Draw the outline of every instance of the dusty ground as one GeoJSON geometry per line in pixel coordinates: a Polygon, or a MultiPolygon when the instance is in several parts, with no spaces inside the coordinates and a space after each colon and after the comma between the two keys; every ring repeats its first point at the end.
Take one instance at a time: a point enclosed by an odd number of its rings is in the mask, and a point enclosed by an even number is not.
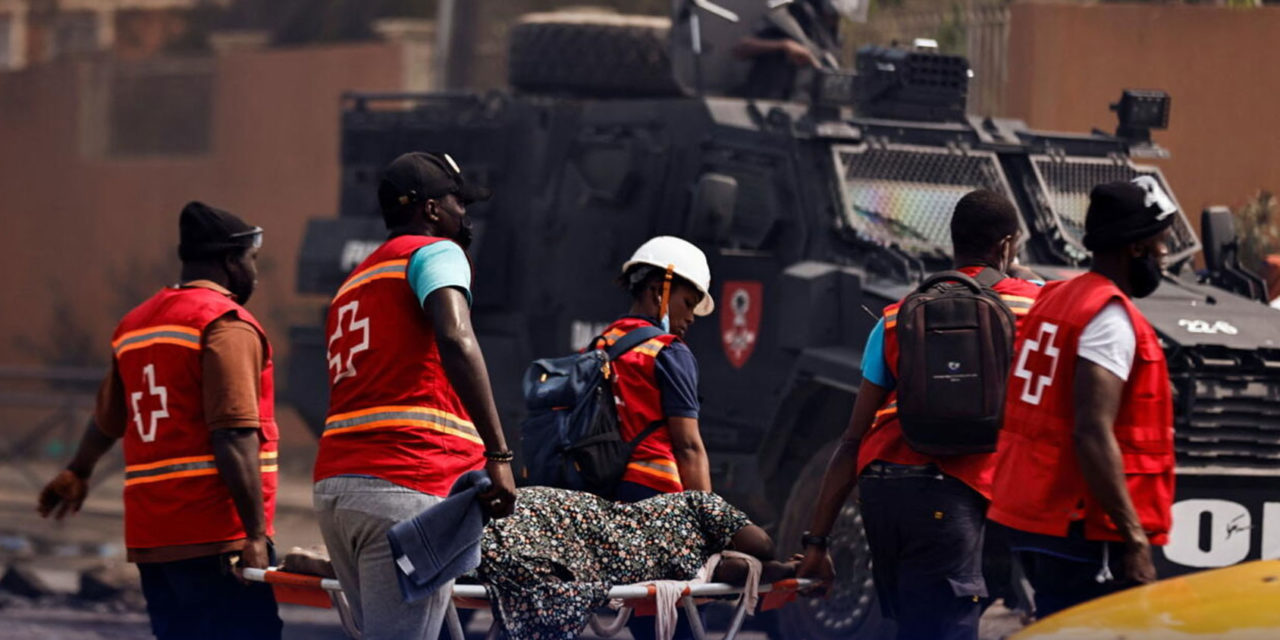
{"type": "MultiPolygon", "coordinates": [[[[136,590],[102,603],[77,599],[80,571],[101,566],[112,567],[119,575],[136,578],[136,572],[124,562],[121,496],[122,480],[119,474],[105,478],[94,488],[80,513],[60,523],[40,519],[34,509],[38,478],[52,477],[59,466],[52,463],[0,466],[0,575],[12,564],[32,567],[55,593],[35,600],[0,590],[0,640],[140,640],[151,637],[140,595],[136,590]]],[[[311,454],[306,448],[282,454],[281,488],[278,497],[277,540],[282,550],[321,542],[311,508],[309,462],[311,454]]],[[[338,640],[344,637],[335,611],[287,605],[281,607],[286,639],[338,640]]],[[[984,616],[982,640],[999,640],[1020,627],[1016,617],[997,604],[984,616]]],[[[468,627],[469,636],[480,639],[489,622],[488,615],[478,615],[468,627]]],[[[745,640],[766,640],[765,633],[753,632],[740,636],[745,640]]]]}

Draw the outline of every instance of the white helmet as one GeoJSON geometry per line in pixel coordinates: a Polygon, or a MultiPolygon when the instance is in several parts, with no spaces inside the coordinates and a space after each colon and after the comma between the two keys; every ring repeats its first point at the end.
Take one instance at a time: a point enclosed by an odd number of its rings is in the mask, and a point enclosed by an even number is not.
{"type": "Polygon", "coordinates": [[[708,316],[714,311],[714,302],[710,294],[710,270],[704,253],[692,243],[674,236],[659,236],[650,239],[640,246],[622,267],[624,274],[637,264],[651,265],[663,270],[671,267],[674,274],[692,283],[703,296],[694,311],[696,316],[708,316]]]}

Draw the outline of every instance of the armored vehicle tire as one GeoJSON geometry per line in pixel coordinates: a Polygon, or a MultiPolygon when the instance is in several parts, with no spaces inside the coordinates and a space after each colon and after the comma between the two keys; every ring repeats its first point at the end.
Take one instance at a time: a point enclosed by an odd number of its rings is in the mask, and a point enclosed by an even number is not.
{"type": "MultiPolygon", "coordinates": [[[[856,497],[850,497],[842,510],[831,535],[830,547],[837,578],[828,598],[800,599],[778,611],[772,636],[785,640],[829,640],[840,639],[877,640],[893,638],[893,625],[881,616],[871,574],[870,557],[856,497]]],[[[809,522],[816,504],[822,478],[831,455],[838,443],[833,441],[815,454],[800,472],[792,488],[777,532],[783,550],[795,549],[809,522]]]]}
{"type": "Polygon", "coordinates": [[[521,91],[595,97],[673,96],[679,94],[668,52],[669,19],[663,17],[614,14],[594,11],[527,13],[512,27],[509,37],[508,81],[511,86],[521,91]]]}

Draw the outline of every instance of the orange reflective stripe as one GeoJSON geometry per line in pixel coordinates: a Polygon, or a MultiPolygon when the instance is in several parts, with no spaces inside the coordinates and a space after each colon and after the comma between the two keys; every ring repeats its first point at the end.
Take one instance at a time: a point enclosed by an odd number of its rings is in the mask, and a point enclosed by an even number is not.
{"type": "Polygon", "coordinates": [[[875,419],[878,420],[883,417],[897,413],[897,403],[895,401],[890,403],[875,413],[875,419]]]}
{"type": "Polygon", "coordinates": [[[1002,301],[1013,311],[1015,315],[1026,315],[1032,307],[1034,300],[1030,298],[1019,296],[1001,294],[1002,301]]]}
{"type": "Polygon", "coordinates": [[[121,336],[112,342],[112,348],[116,356],[131,350],[157,344],[169,344],[199,350],[201,346],[201,332],[193,328],[180,325],[159,325],[129,332],[121,336]]]}
{"type": "Polygon", "coordinates": [[[443,410],[417,406],[380,406],[331,416],[326,421],[323,437],[334,435],[368,430],[406,426],[422,428],[462,438],[478,444],[483,443],[473,423],[443,410]]]}
{"type": "Polygon", "coordinates": [[[180,478],[202,476],[209,476],[218,474],[216,467],[212,467],[185,470],[156,475],[152,475],[133,478],[126,477],[124,486],[130,486],[180,478]]]}
{"type": "Polygon", "coordinates": [[[163,467],[200,462],[210,462],[214,460],[214,456],[209,455],[203,456],[192,456],[166,459],[149,463],[134,465],[130,465],[125,468],[126,473],[138,471],[144,471],[163,467]]]}
{"type": "Polygon", "coordinates": [[[334,296],[334,300],[359,287],[377,280],[390,278],[395,279],[406,279],[408,259],[398,259],[375,264],[349,277],[334,296]]]}
{"type": "Polygon", "coordinates": [[[897,323],[898,309],[896,307],[890,310],[886,310],[882,318],[886,329],[894,328],[897,323]]]}
{"type": "Polygon", "coordinates": [[[1001,299],[1007,302],[1014,303],[1021,303],[1029,306],[1034,303],[1034,299],[1028,297],[1005,294],[1000,294],[1001,299]]]}
{"type": "Polygon", "coordinates": [[[659,340],[655,338],[649,340],[631,350],[651,357],[656,357],[661,350],[665,345],[659,340]]]}
{"type": "Polygon", "coordinates": [[[182,325],[158,325],[124,333],[118,338],[112,342],[112,346],[116,347],[126,341],[149,333],[158,332],[170,332],[189,335],[198,338],[200,335],[200,331],[190,327],[182,325]]]}
{"type": "MultiPolygon", "coordinates": [[[[179,478],[214,475],[218,473],[213,455],[164,459],[158,462],[127,466],[125,472],[125,486],[129,486],[179,478]]],[[[259,460],[273,463],[278,457],[278,451],[264,451],[259,454],[259,460]]],[[[272,473],[278,471],[278,464],[263,464],[260,468],[260,473],[272,473]]]]}
{"type": "Polygon", "coordinates": [[[648,475],[679,483],[681,482],[677,465],[674,461],[655,459],[654,460],[632,461],[627,466],[628,470],[639,472],[648,475]]]}
{"type": "MultiPolygon", "coordinates": [[[[145,471],[170,466],[193,463],[214,461],[214,455],[204,455],[202,456],[190,456],[165,459],[153,462],[134,465],[128,465],[125,469],[126,473],[130,472],[145,471]]],[[[274,459],[278,458],[278,451],[262,451],[259,456],[260,460],[274,459]]]]}

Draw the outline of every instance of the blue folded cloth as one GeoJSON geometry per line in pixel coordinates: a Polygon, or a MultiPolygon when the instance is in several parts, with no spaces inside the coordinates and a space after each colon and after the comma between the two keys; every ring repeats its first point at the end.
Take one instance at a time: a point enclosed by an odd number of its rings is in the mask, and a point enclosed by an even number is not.
{"type": "Polygon", "coordinates": [[[488,517],[479,504],[478,495],[490,489],[493,483],[485,471],[477,470],[463,474],[456,480],[447,498],[416,516],[393,525],[387,533],[397,571],[398,582],[405,602],[413,602],[425,598],[445,583],[478,567],[480,563],[480,543],[488,517]]]}

